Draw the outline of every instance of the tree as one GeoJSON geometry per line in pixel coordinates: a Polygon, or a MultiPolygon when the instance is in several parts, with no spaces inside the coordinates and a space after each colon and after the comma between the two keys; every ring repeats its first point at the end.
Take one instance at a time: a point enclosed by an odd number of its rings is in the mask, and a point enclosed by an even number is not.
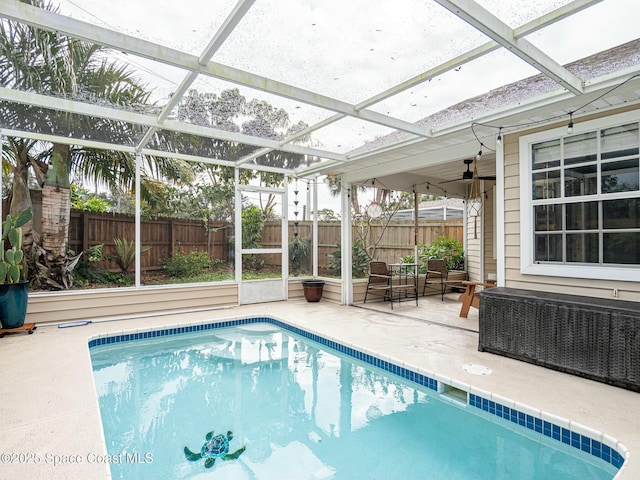
{"type": "MultiPolygon", "coordinates": [[[[351,202],[352,216],[356,216],[361,215],[361,208],[359,200],[359,192],[363,192],[366,191],[366,187],[362,186],[352,185],[350,194],[351,202]]],[[[341,178],[334,175],[327,175],[326,180],[329,188],[329,192],[332,197],[339,197],[343,190],[341,178]]]]}
{"type": "Polygon", "coordinates": [[[367,213],[361,215],[355,216],[352,220],[356,235],[370,259],[376,259],[378,245],[382,240],[385,232],[390,223],[393,216],[404,205],[410,205],[414,202],[409,198],[414,196],[406,192],[399,192],[395,199],[389,190],[376,189],[374,199],[381,205],[383,213],[379,218],[370,217],[367,213]]]}
{"type": "MultiPolygon", "coordinates": [[[[275,108],[266,101],[254,99],[249,101],[236,89],[228,89],[218,93],[203,93],[191,89],[178,107],[178,119],[200,125],[275,140],[281,140],[301,131],[307,127],[302,121],[291,126],[288,113],[283,109],[275,108]]],[[[195,143],[200,153],[211,158],[222,158],[230,160],[238,160],[253,153],[257,148],[251,145],[234,143],[211,139],[189,138],[191,149],[195,143]]],[[[223,198],[217,198],[217,204],[221,199],[228,204],[227,212],[233,212],[233,193],[234,173],[232,168],[213,165],[203,165],[200,172],[206,173],[208,181],[215,187],[210,193],[224,194],[223,198]]],[[[251,164],[293,169],[303,164],[306,160],[304,155],[272,150],[247,163],[251,164]]],[[[255,180],[262,185],[283,186],[284,176],[281,174],[241,169],[241,182],[245,185],[255,180]]],[[[275,205],[275,196],[266,194],[266,199],[261,195],[260,206],[266,218],[272,218],[275,205]]],[[[177,133],[171,141],[180,143],[185,140],[185,136],[177,133]]],[[[308,143],[312,141],[307,135],[296,140],[296,143],[308,143]]]]}
{"type": "Polygon", "coordinates": [[[318,217],[319,221],[336,221],[340,219],[340,217],[334,210],[327,208],[323,208],[325,209],[320,209],[318,212],[318,217]]]}
{"type": "Polygon", "coordinates": [[[105,200],[100,198],[96,195],[91,193],[86,189],[75,184],[71,184],[71,198],[72,208],[85,211],[98,212],[107,212],[109,209],[109,203],[105,200]]]}
{"type": "MultiPolygon", "coordinates": [[[[0,21],[0,84],[24,90],[91,103],[111,104],[126,109],[153,109],[148,104],[150,94],[128,68],[111,59],[109,51],[103,47],[10,20],[0,21]]],[[[32,252],[37,261],[40,284],[51,288],[67,288],[72,284],[71,263],[67,257],[71,178],[73,174],[114,191],[133,191],[135,159],[131,153],[92,149],[68,143],[57,143],[50,146],[27,140],[11,139],[3,159],[13,173],[12,211],[22,211],[31,201],[28,192],[29,171],[34,173],[43,190],[42,236],[39,247],[32,252]]],[[[202,192],[209,195],[202,211],[226,217],[233,211],[233,168],[195,164],[162,157],[145,156],[145,165],[140,192],[150,215],[158,214],[168,204],[183,206],[184,196],[180,190],[207,176],[215,181],[210,189],[203,180],[202,192]],[[177,187],[168,188],[167,180],[175,180],[177,187]]],[[[289,126],[289,117],[285,111],[258,100],[246,101],[237,90],[227,90],[218,95],[191,91],[179,106],[179,120],[275,139],[282,139],[305,128],[304,124],[289,126]]],[[[135,144],[143,131],[140,127],[121,122],[72,114],[0,101],[0,113],[7,123],[18,129],[74,138],[89,136],[97,132],[120,144],[135,144]]],[[[238,159],[253,152],[256,147],[180,133],[160,132],[154,140],[156,149],[170,151],[186,151],[209,158],[238,159]]],[[[253,164],[274,165],[292,168],[305,162],[305,156],[273,151],[253,160],[253,164]]],[[[263,173],[258,176],[247,169],[243,169],[242,182],[258,179],[262,184],[282,184],[284,176],[272,173],[263,173]]],[[[22,0],[28,4],[54,12],[59,9],[47,0],[22,0]]],[[[261,207],[268,217],[274,207],[273,198],[268,197],[261,207]]]]}
{"type": "MultiPolygon", "coordinates": [[[[5,21],[0,24],[0,79],[4,85],[50,95],[93,102],[99,100],[121,106],[144,105],[150,96],[129,70],[110,59],[106,48],[12,21],[5,21]]],[[[42,183],[43,197],[41,246],[32,255],[36,254],[40,285],[55,288],[69,287],[73,281],[67,251],[71,201],[70,196],[70,176],[72,171],[77,170],[105,185],[132,181],[134,160],[130,154],[72,146],[68,144],[54,144],[36,156],[31,153],[36,142],[14,139],[11,155],[14,161],[14,184],[12,194],[12,210],[22,208],[31,201],[26,188],[27,169],[31,166],[42,183]]],[[[60,133],[60,128],[67,127],[70,135],[98,131],[104,132],[116,139],[129,142],[135,133],[132,126],[102,119],[77,118],[65,113],[27,106],[15,109],[4,103],[3,112],[23,125],[30,124],[34,131],[45,131],[49,133],[60,133]]],[[[29,4],[55,12],[59,10],[45,0],[24,0],[29,4]]]]}

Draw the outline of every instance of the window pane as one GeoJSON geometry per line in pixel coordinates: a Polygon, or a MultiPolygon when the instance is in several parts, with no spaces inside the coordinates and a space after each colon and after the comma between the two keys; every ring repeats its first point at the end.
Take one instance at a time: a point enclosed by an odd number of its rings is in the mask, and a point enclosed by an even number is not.
{"type": "Polygon", "coordinates": [[[603,229],[621,229],[640,228],[640,199],[635,198],[631,199],[624,199],[603,201],[603,229]]]}
{"type": "Polygon", "coordinates": [[[560,139],[532,145],[532,170],[538,170],[553,167],[558,167],[560,163],[561,152],[560,147],[560,139]]]}
{"type": "Polygon", "coordinates": [[[602,153],[601,158],[604,159],[616,158],[624,156],[637,155],[639,151],[638,147],[639,143],[638,136],[638,123],[605,129],[601,130],[601,145],[602,153]]]}
{"type": "Polygon", "coordinates": [[[562,261],[562,234],[535,234],[535,262],[551,261],[560,262],[562,261]]]}
{"type": "Polygon", "coordinates": [[[607,193],[629,191],[635,191],[639,189],[639,177],[638,158],[615,162],[604,163],[601,168],[602,172],[602,193],[607,193]]]}
{"type": "Polygon", "coordinates": [[[566,204],[566,230],[589,230],[598,229],[598,202],[580,202],[578,203],[566,204]]]}
{"type": "Polygon", "coordinates": [[[577,234],[566,234],[566,249],[567,247],[566,258],[567,262],[592,263],[599,263],[599,244],[598,233],[581,233],[577,234]]]}
{"type": "Polygon", "coordinates": [[[640,264],[640,232],[626,232],[624,233],[605,233],[603,236],[603,249],[604,263],[615,264],[640,264]]]}
{"type": "Polygon", "coordinates": [[[535,229],[536,232],[543,231],[560,231],[562,228],[562,205],[539,205],[534,207],[535,229]]]}
{"type": "Polygon", "coordinates": [[[579,163],[596,161],[597,157],[596,131],[586,133],[565,138],[564,143],[564,164],[569,165],[579,163]]]}
{"type": "Polygon", "coordinates": [[[594,164],[580,167],[565,169],[565,196],[569,197],[573,196],[594,195],[597,193],[597,166],[594,164]]]}
{"type": "Polygon", "coordinates": [[[533,174],[533,200],[538,199],[559,198],[561,194],[560,189],[560,170],[553,170],[551,171],[545,171],[533,174]]]}

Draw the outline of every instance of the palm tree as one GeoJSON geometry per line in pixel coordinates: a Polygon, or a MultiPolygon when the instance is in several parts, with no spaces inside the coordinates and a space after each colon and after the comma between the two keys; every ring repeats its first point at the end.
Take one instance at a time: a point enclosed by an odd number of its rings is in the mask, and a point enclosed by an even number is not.
{"type": "MultiPolygon", "coordinates": [[[[100,100],[119,106],[146,105],[150,95],[127,68],[109,59],[105,48],[11,21],[2,21],[0,25],[0,82],[4,85],[50,95],[92,101],[100,100]]],[[[55,288],[69,287],[72,282],[67,256],[68,232],[70,213],[70,176],[73,171],[88,173],[101,184],[109,186],[132,183],[134,158],[126,153],[77,147],[67,144],[55,144],[37,156],[41,163],[31,161],[35,156],[30,153],[36,144],[32,141],[12,139],[8,157],[13,160],[14,177],[12,211],[30,203],[26,181],[28,167],[39,167],[43,187],[42,238],[39,262],[45,266],[38,271],[49,277],[45,284],[55,288]]],[[[71,132],[103,132],[123,142],[131,142],[138,132],[130,125],[99,119],[79,119],[70,114],[31,107],[14,107],[4,104],[2,109],[7,115],[11,115],[24,126],[28,125],[37,130],[59,131],[58,127],[65,125],[71,132]]],[[[25,0],[25,3],[54,12],[59,10],[46,0],[25,0]]]]}

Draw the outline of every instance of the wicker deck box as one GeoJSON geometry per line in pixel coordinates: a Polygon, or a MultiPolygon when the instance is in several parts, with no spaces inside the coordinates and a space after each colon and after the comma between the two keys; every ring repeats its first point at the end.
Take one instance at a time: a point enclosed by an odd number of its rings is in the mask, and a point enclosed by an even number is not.
{"type": "Polygon", "coordinates": [[[604,299],[499,287],[482,290],[480,299],[479,322],[479,350],[494,353],[640,392],[640,303],[610,299],[604,299]]]}

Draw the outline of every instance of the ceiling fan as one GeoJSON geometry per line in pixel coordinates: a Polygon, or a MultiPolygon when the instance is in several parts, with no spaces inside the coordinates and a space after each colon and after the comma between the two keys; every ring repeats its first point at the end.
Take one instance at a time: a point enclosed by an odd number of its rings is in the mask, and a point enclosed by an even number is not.
{"type": "MultiPolygon", "coordinates": [[[[467,168],[465,172],[464,170],[461,178],[452,180],[448,180],[440,183],[448,183],[458,181],[468,182],[474,180],[474,171],[472,171],[470,167],[473,163],[475,159],[464,159],[463,161],[467,168]]],[[[496,175],[492,176],[477,176],[477,180],[496,180],[496,175]]]]}

